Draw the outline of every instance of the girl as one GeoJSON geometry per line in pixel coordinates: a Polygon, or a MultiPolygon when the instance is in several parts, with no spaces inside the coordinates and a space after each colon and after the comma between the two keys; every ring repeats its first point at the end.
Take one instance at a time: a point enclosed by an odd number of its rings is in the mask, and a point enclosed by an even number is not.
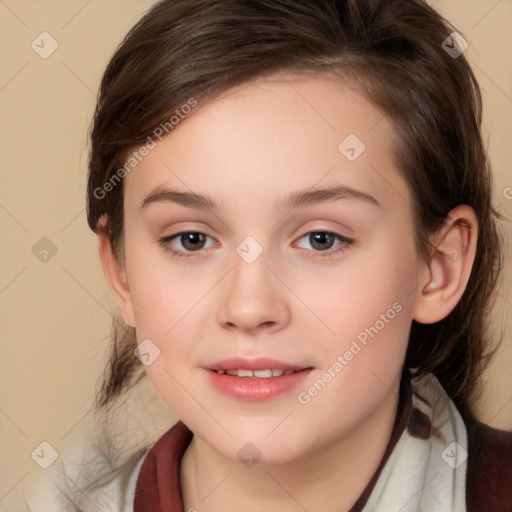
{"type": "Polygon", "coordinates": [[[111,471],[107,482],[92,478],[79,494],[66,491],[76,510],[122,510],[139,512],[202,511],[510,511],[512,507],[512,435],[477,423],[469,407],[469,398],[486,361],[487,319],[501,265],[500,237],[491,198],[491,174],[480,132],[481,93],[464,55],[465,39],[423,0],[252,0],[162,0],[130,31],[105,70],[92,128],[87,202],[89,227],[97,234],[105,276],[127,327],[116,330],[109,370],[97,406],[105,409],[146,373],[161,398],[181,420],[150,447],[111,471]]]}

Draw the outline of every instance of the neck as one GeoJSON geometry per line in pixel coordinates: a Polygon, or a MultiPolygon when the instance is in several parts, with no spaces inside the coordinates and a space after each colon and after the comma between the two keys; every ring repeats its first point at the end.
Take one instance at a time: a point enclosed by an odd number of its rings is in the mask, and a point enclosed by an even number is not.
{"type": "Polygon", "coordinates": [[[285,464],[256,464],[252,469],[225,457],[195,435],[183,456],[180,471],[180,479],[185,510],[208,512],[222,510],[226,512],[273,510],[281,512],[295,512],[301,509],[305,510],[348,511],[363,492],[380,464],[390,439],[397,412],[399,382],[395,383],[377,409],[360,424],[341,438],[332,442],[318,445],[314,451],[285,464]]]}

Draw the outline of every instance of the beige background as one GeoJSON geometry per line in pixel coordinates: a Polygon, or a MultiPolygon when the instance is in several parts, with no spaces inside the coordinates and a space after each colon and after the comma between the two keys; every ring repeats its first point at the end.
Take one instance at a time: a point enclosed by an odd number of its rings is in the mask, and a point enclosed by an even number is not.
{"type": "MultiPolygon", "coordinates": [[[[149,0],[0,0],[0,18],[2,66],[0,70],[1,152],[0,222],[3,234],[0,267],[1,348],[0,367],[0,425],[1,433],[0,510],[11,510],[27,480],[44,472],[32,459],[30,454],[43,440],[48,442],[60,453],[72,433],[82,426],[104,364],[113,306],[99,264],[95,237],[86,226],[84,206],[87,146],[86,132],[93,110],[97,86],[108,59],[129,27],[153,2],[149,0]],[[45,60],[30,47],[33,40],[45,30],[58,42],[58,49],[45,60]],[[31,250],[43,236],[51,240],[58,252],[42,263],[31,250]]],[[[443,13],[467,38],[470,44],[467,54],[483,89],[485,105],[485,131],[494,168],[498,209],[512,218],[512,199],[505,198],[505,190],[512,185],[512,70],[510,64],[512,52],[512,0],[435,0],[430,3],[443,13]]],[[[487,390],[476,406],[479,417],[491,425],[512,430],[512,262],[509,256],[495,316],[496,331],[504,330],[504,344],[486,375],[487,390]]],[[[163,419],[160,429],[173,420],[156,399],[156,407],[163,419]]],[[[503,224],[510,243],[511,224],[503,224]]]]}

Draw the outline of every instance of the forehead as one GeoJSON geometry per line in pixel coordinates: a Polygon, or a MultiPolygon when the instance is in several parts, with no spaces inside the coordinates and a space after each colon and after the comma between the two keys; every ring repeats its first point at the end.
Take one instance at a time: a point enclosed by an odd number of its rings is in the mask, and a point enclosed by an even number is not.
{"type": "Polygon", "coordinates": [[[391,124],[364,96],[348,86],[346,82],[329,76],[307,77],[290,74],[280,74],[269,78],[257,80],[229,90],[212,100],[195,108],[178,123],[137,165],[135,170],[126,176],[126,200],[140,203],[155,187],[172,186],[212,194],[223,202],[231,200],[241,202],[260,193],[272,200],[293,188],[300,188],[337,183],[360,188],[373,195],[385,195],[394,189],[396,194],[407,195],[407,188],[394,166],[393,151],[394,136],[391,124]]]}

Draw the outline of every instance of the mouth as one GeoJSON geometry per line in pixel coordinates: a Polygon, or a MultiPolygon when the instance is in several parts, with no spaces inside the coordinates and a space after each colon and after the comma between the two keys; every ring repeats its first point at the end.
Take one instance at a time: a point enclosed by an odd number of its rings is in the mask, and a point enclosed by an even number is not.
{"type": "Polygon", "coordinates": [[[267,400],[290,391],[301,383],[314,368],[310,367],[295,365],[267,358],[253,359],[234,358],[228,360],[220,361],[206,368],[209,380],[216,390],[229,397],[240,400],[253,401],[267,400]]]}
{"type": "Polygon", "coordinates": [[[290,375],[304,370],[295,370],[273,369],[256,370],[246,369],[231,369],[229,370],[211,370],[220,375],[226,375],[238,377],[243,378],[254,378],[267,379],[275,377],[280,377],[284,375],[290,375]]]}

